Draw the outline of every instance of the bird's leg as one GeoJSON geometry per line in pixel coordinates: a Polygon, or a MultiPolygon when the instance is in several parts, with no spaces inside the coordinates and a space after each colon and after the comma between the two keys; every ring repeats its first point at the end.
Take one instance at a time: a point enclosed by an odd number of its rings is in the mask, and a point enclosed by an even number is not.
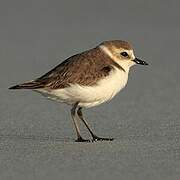
{"type": "Polygon", "coordinates": [[[78,103],[75,103],[71,110],[71,114],[74,124],[77,135],[77,139],[76,142],[91,142],[89,140],[83,139],[81,135],[80,136],[80,131],[77,121],[76,114],[76,110],[78,106],[78,103]]]}
{"type": "Polygon", "coordinates": [[[83,117],[82,111],[82,107],[79,107],[77,111],[77,113],[79,117],[85,125],[88,130],[90,133],[93,139],[93,141],[111,141],[114,139],[112,138],[103,138],[99,137],[93,133],[87,122],[83,117]]]}

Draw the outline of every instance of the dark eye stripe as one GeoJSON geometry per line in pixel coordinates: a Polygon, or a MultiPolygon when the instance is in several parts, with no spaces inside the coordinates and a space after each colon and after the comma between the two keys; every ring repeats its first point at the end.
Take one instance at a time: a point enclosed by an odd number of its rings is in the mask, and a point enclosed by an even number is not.
{"type": "Polygon", "coordinates": [[[126,52],[121,52],[120,54],[124,57],[128,57],[128,53],[126,52]]]}

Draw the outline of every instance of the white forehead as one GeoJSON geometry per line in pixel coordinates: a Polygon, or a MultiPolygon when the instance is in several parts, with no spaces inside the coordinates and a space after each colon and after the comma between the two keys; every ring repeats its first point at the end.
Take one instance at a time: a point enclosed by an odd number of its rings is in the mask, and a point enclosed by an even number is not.
{"type": "Polygon", "coordinates": [[[135,59],[135,56],[133,50],[124,50],[133,58],[131,59],[135,59]]]}

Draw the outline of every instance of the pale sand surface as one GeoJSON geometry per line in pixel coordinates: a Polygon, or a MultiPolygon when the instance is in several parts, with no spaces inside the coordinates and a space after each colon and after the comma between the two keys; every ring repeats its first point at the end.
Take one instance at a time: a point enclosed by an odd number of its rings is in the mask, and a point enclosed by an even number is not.
{"type": "MultiPolygon", "coordinates": [[[[179,70],[180,60],[179,55],[180,33],[180,17],[178,1],[166,1],[154,1],[149,2],[139,1],[88,1],[46,1],[3,1],[0,7],[0,114],[0,180],[25,180],[89,179],[156,180],[180,180],[180,97],[179,70]],[[27,91],[8,91],[8,87],[17,83],[32,79],[42,74],[69,56],[89,48],[106,39],[119,39],[130,40],[135,47],[136,55],[149,63],[149,67],[137,66],[132,69],[127,87],[109,103],[85,111],[85,115],[97,135],[115,137],[114,142],[80,143],[74,143],[75,134],[71,120],[68,106],[52,102],[33,92],[27,91]]],[[[83,136],[88,137],[87,133],[83,130],[83,136]]]]}

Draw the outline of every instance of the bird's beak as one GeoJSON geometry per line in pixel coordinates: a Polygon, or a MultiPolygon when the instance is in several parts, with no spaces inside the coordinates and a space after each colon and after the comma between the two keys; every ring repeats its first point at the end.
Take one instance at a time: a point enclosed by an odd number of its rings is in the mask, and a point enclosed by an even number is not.
{"type": "Polygon", "coordinates": [[[144,65],[148,65],[148,63],[144,61],[137,58],[136,57],[133,61],[137,64],[144,65]]]}

